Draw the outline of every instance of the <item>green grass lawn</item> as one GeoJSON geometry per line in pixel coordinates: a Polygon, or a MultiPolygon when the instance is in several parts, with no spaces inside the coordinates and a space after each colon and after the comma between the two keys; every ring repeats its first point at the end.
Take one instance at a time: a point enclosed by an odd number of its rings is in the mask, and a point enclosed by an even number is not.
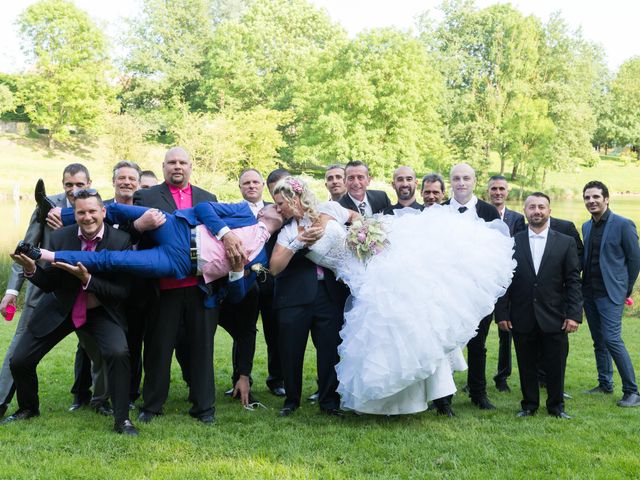
{"type": "MultiPolygon", "coordinates": [[[[40,367],[41,418],[0,427],[0,478],[116,478],[496,478],[638,478],[640,474],[640,447],[638,443],[639,409],[621,409],[614,404],[620,395],[620,378],[616,377],[616,395],[587,395],[581,392],[596,385],[595,368],[588,330],[585,324],[572,336],[566,388],[574,397],[566,403],[566,411],[576,417],[568,422],[549,417],[542,411],[535,418],[515,419],[519,404],[517,376],[511,378],[512,393],[500,394],[491,385],[488,392],[498,409],[487,413],[474,408],[463,394],[454,398],[455,419],[437,417],[434,412],[392,418],[352,415],[343,420],[319,415],[316,406],[306,405],[288,419],[277,417],[282,402],[269,394],[264,384],[266,372],[264,343],[260,332],[254,374],[254,394],[269,407],[249,412],[221,394],[230,384],[230,339],[221,328],[216,338],[217,420],[213,426],[201,426],[187,415],[187,392],[177,367],[172,370],[172,386],[165,415],[148,424],[139,424],[140,438],[126,438],[110,432],[112,421],[87,410],[68,413],[75,338],[71,336],[49,354],[40,367]]],[[[628,316],[624,323],[624,336],[636,365],[639,369],[640,319],[628,316]]],[[[304,395],[312,393],[315,386],[314,355],[310,347],[305,368],[304,395]]],[[[488,370],[489,377],[496,365],[497,331],[494,325],[490,334],[488,370]]],[[[3,322],[0,329],[0,348],[3,352],[11,338],[15,324],[3,322]]],[[[458,386],[464,383],[464,375],[457,377],[458,386]]]]}

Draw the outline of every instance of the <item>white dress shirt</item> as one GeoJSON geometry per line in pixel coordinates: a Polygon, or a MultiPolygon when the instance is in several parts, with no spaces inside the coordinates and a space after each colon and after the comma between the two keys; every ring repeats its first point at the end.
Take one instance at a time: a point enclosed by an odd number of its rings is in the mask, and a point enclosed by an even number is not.
{"type": "Polygon", "coordinates": [[[535,233],[529,226],[528,232],[529,240],[529,244],[532,256],[534,269],[537,276],[538,272],[547,241],[549,229],[549,225],[547,224],[544,230],[539,233],[535,233]]]}
{"type": "Polygon", "coordinates": [[[365,192],[365,198],[361,201],[360,201],[356,199],[348,193],[347,194],[357,207],[359,214],[360,212],[360,204],[364,202],[364,207],[365,217],[372,217],[373,215],[373,211],[371,206],[368,200],[368,197],[365,192]]]}
{"type": "Polygon", "coordinates": [[[466,207],[467,209],[466,211],[462,212],[463,214],[477,216],[476,205],[479,199],[473,194],[468,202],[464,204],[459,203],[453,196],[451,197],[450,204],[451,209],[459,212],[459,207],[466,207]]]}
{"type": "Polygon", "coordinates": [[[253,214],[257,217],[258,213],[264,206],[264,201],[262,200],[258,201],[260,202],[253,203],[246,200],[245,200],[248,204],[253,214]]]}

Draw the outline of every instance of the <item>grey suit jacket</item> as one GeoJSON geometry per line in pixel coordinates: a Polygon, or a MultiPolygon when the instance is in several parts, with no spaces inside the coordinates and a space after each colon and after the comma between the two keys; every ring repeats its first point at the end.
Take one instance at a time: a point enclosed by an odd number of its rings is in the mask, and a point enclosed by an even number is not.
{"type": "MultiPolygon", "coordinates": [[[[46,226],[43,229],[37,219],[36,211],[34,210],[24,237],[24,241],[47,249],[50,245],[50,236],[53,231],[50,227],[46,226]]],[[[25,303],[21,318],[32,313],[33,309],[42,296],[42,291],[29,282],[27,282],[27,288],[25,296],[25,303]]],[[[22,268],[15,263],[13,263],[7,285],[7,289],[20,291],[25,280],[23,274],[22,268]]],[[[53,201],[56,206],[61,207],[66,207],[66,197],[64,193],[58,194],[47,197],[53,201]]]]}

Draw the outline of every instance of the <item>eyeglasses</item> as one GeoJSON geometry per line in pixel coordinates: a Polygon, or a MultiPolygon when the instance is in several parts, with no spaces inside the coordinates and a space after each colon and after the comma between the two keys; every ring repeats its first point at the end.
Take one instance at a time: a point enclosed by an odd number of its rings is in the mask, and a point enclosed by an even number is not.
{"type": "Polygon", "coordinates": [[[98,191],[95,189],[90,189],[92,188],[88,189],[81,189],[73,192],[73,197],[76,199],[85,199],[91,197],[98,196],[98,191]]]}

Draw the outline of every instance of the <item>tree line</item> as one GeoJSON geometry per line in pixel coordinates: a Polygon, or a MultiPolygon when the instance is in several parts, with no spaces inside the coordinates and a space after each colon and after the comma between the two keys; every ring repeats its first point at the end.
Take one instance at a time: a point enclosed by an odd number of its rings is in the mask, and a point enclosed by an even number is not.
{"type": "Polygon", "coordinates": [[[614,75],[607,69],[602,49],[570,28],[558,14],[545,21],[504,4],[478,8],[472,0],[445,0],[436,15],[428,12],[419,17],[416,33],[390,28],[368,30],[352,38],[324,12],[305,0],[142,0],[140,16],[128,20],[120,45],[123,56],[112,59],[106,36],[90,17],[67,0],[43,0],[28,7],[18,19],[22,44],[33,65],[23,74],[0,74],[0,110],[7,115],[21,115],[48,132],[50,146],[67,141],[72,128],[88,133],[107,132],[114,138],[113,149],[120,158],[134,158],[137,146],[150,139],[183,144],[201,167],[216,174],[232,176],[249,165],[265,171],[281,165],[295,171],[312,171],[325,165],[357,159],[367,162],[374,174],[387,175],[398,164],[410,165],[420,172],[446,170],[452,163],[463,159],[485,173],[494,157],[500,160],[500,172],[540,183],[548,171],[596,164],[599,150],[628,145],[637,153],[640,145],[640,57],[627,60],[614,75]]]}

